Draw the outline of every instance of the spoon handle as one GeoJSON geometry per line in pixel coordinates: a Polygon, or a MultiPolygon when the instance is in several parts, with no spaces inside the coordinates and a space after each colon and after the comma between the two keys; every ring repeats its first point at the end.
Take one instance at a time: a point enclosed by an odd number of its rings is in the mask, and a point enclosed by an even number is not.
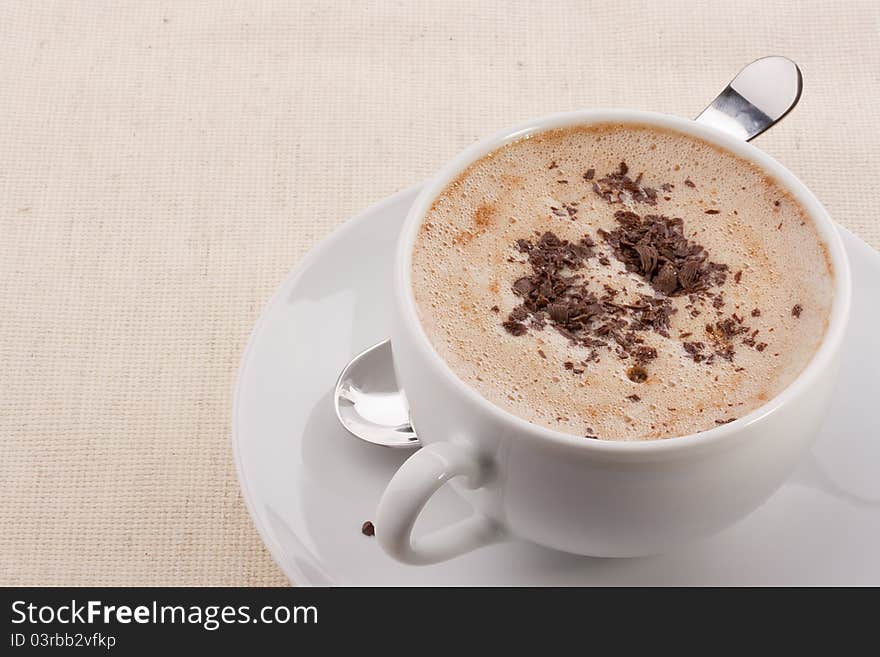
{"type": "Polygon", "coordinates": [[[799,101],[802,90],[802,74],[797,65],[790,59],[780,56],[769,56],[757,60],[744,67],[706,109],[696,117],[696,121],[707,124],[746,141],[753,139],[774,125],[787,115],[799,101]]]}

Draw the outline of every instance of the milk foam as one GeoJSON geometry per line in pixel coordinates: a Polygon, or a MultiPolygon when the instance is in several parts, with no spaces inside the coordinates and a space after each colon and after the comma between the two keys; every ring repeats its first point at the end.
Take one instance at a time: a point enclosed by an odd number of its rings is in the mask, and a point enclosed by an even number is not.
{"type": "Polygon", "coordinates": [[[441,193],[421,225],[412,256],[412,283],[420,319],[434,347],[456,375],[494,404],[532,423],[577,435],[616,440],[652,439],[691,434],[749,413],[782,391],[803,370],[822,340],[831,307],[833,275],[826,251],[808,215],[784,188],[750,163],[695,138],[645,126],[605,125],[555,130],[505,146],[472,165],[441,193]],[[686,237],[705,246],[711,260],[729,265],[729,275],[723,287],[725,307],[717,310],[705,297],[688,309],[688,296],[674,297],[669,338],[652,331],[645,334],[645,344],[657,349],[657,358],[647,364],[648,378],[641,384],[630,380],[625,373],[632,364],[606,349],[579,374],[564,368],[564,362],[579,362],[588,357],[591,349],[573,344],[551,327],[514,337],[500,325],[521,301],[510,286],[532,270],[514,244],[549,230],[574,243],[586,234],[596,241],[598,254],[607,256],[609,265],[590,258],[582,272],[598,292],[606,284],[625,291],[622,297],[656,293],[638,274],[627,272],[597,231],[616,229],[615,210],[683,218],[686,237]],[[689,340],[707,340],[706,325],[734,313],[744,318],[763,350],[738,343],[732,363],[718,358],[711,365],[695,362],[684,349],[679,335],[691,333],[689,340]],[[660,192],[657,206],[633,202],[611,205],[595,193],[583,174],[594,168],[596,179],[616,170],[624,160],[633,178],[641,171],[643,184],[659,189],[664,182],[675,186],[660,192]],[[574,221],[552,210],[565,205],[578,204],[574,221]],[[795,304],[803,308],[798,318],[791,312],[795,304]]]}

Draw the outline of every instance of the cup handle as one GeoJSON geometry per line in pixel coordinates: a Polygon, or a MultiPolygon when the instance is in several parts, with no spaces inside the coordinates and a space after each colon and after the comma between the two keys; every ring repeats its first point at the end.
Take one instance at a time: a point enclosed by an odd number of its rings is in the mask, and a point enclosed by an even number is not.
{"type": "Polygon", "coordinates": [[[418,538],[412,536],[412,530],[422,510],[434,493],[453,477],[462,476],[467,487],[473,489],[484,486],[487,474],[474,449],[467,446],[448,442],[437,442],[423,447],[403,463],[390,482],[380,500],[376,518],[376,535],[382,548],[391,556],[402,562],[415,565],[425,565],[444,561],[501,540],[504,533],[496,523],[477,510],[467,519],[418,538]]]}

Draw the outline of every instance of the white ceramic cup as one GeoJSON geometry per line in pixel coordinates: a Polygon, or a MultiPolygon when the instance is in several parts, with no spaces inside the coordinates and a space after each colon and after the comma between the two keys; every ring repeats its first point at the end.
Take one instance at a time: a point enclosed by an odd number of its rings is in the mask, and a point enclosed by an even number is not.
{"type": "Polygon", "coordinates": [[[717,532],[754,510],[784,481],[817,434],[833,388],[850,307],[851,285],[848,261],[838,233],[821,203],[792,173],[768,155],[745,142],[695,121],[654,113],[623,110],[586,110],[550,115],[498,133],[467,148],[427,183],[410,210],[399,240],[394,271],[395,314],[391,334],[396,372],[407,398],[422,447],[400,467],[383,494],[376,516],[377,539],[388,554],[405,563],[426,564],[442,561],[496,541],[519,538],[567,552],[602,557],[627,557],[662,553],[686,541],[717,532]],[[431,346],[417,315],[410,274],[412,248],[423,217],[442,190],[470,164],[507,143],[553,128],[607,122],[631,123],[671,129],[711,142],[758,165],[788,189],[813,219],[830,257],[834,272],[833,305],[823,342],[805,369],[785,390],[754,412],[727,424],[697,434],[660,440],[624,442],[585,439],[534,425],[492,404],[456,376],[431,346]],[[448,481],[475,508],[472,517],[427,535],[413,536],[413,526],[431,496],[448,481]]]}

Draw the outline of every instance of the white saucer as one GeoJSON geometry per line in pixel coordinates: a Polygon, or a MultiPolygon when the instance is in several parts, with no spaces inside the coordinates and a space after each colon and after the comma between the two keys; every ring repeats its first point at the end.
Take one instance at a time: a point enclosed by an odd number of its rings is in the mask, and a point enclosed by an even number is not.
{"type": "MultiPolygon", "coordinates": [[[[838,392],[817,443],[796,474],[756,512],[723,533],[666,556],[636,559],[597,559],[571,556],[519,542],[491,546],[440,565],[421,567],[401,565],[384,554],[375,539],[361,535],[361,523],[373,518],[380,495],[393,473],[410,452],[368,445],[350,436],[337,423],[330,394],[339,371],[354,354],[387,337],[392,253],[398,230],[418,190],[412,188],[383,201],[345,224],[311,253],[287,279],[264,309],[243,358],[234,401],[234,447],[239,479],[253,520],[279,566],[293,583],[303,585],[739,585],[880,584],[880,417],[877,394],[880,366],[875,339],[880,320],[880,255],[844,229],[840,230],[852,261],[854,284],[853,314],[838,392]]],[[[446,487],[432,501],[425,520],[440,525],[469,513],[466,504],[446,487]]]]}

